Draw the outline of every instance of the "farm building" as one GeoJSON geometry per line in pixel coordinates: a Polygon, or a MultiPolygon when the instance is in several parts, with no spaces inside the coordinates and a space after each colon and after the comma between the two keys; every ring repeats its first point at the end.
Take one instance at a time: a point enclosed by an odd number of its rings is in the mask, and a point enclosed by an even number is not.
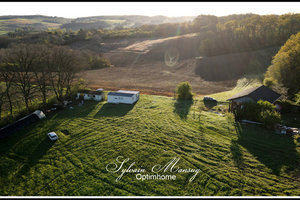
{"type": "Polygon", "coordinates": [[[281,96],[281,95],[269,88],[263,85],[258,87],[248,89],[241,92],[235,95],[228,99],[226,100],[230,101],[229,108],[230,111],[232,111],[239,107],[244,103],[249,102],[256,102],[260,100],[267,101],[271,103],[276,105],[277,109],[279,105],[280,104],[276,104],[276,102],[281,96]]]}
{"type": "Polygon", "coordinates": [[[94,91],[90,90],[79,90],[77,94],[77,95],[76,99],[80,99],[81,98],[85,100],[90,100],[101,101],[104,97],[104,95],[103,90],[98,90],[94,91]]]}
{"type": "Polygon", "coordinates": [[[0,139],[3,138],[5,138],[17,131],[37,121],[46,117],[44,113],[41,111],[40,110],[36,110],[36,111],[20,119],[13,123],[3,127],[4,128],[0,128],[0,139]]]}
{"type": "Polygon", "coordinates": [[[133,91],[119,90],[115,92],[109,92],[107,96],[107,102],[110,103],[114,103],[118,104],[119,103],[132,104],[139,100],[140,91],[133,91]]]}

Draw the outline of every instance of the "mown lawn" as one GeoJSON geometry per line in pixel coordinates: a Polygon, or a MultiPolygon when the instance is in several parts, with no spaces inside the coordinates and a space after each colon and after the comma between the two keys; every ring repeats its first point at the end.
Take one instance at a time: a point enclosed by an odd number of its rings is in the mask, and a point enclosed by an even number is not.
{"type": "Polygon", "coordinates": [[[0,142],[0,196],[11,195],[49,195],[53,196],[68,195],[93,195],[100,196],[111,195],[150,195],[202,196],[219,195],[223,196],[248,195],[300,195],[299,162],[300,139],[276,134],[259,127],[234,123],[227,115],[220,115],[210,112],[201,111],[200,118],[196,108],[200,105],[200,101],[188,102],[178,102],[168,97],[141,95],[141,99],[134,105],[114,105],[103,102],[85,102],[84,106],[75,105],[73,109],[68,109],[54,114],[0,142]],[[105,167],[119,156],[130,159],[122,168],[127,168],[131,163],[136,162],[134,168],[145,168],[148,174],[155,174],[150,171],[155,164],[165,165],[173,157],[181,158],[176,166],[201,170],[192,182],[188,182],[193,173],[160,173],[176,175],[176,180],[137,180],[134,173],[126,173],[119,182],[114,181],[121,174],[108,172],[105,167]],[[56,142],[51,142],[45,134],[53,130],[60,136],[56,142]]]}

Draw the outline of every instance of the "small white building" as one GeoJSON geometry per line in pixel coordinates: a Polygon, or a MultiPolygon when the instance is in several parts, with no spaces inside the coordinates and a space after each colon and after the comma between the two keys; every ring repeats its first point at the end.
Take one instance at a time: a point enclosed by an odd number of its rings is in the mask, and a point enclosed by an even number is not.
{"type": "Polygon", "coordinates": [[[99,91],[85,90],[79,90],[77,94],[77,95],[76,99],[80,99],[80,97],[84,99],[85,100],[91,100],[100,101],[104,98],[104,94],[103,91],[99,91]]]}
{"type": "Polygon", "coordinates": [[[138,91],[131,91],[123,90],[119,90],[115,92],[109,92],[107,96],[107,101],[108,103],[112,103],[119,104],[119,103],[132,104],[139,100],[140,92],[138,91]]]}

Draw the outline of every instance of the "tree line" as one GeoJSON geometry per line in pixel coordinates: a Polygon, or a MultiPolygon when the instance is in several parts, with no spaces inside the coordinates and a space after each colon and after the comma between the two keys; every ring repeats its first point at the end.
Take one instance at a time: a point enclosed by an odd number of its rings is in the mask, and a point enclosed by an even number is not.
{"type": "Polygon", "coordinates": [[[74,50],[64,46],[45,45],[37,44],[18,44],[6,49],[0,49],[0,56],[0,118],[3,106],[6,103],[9,107],[10,116],[13,116],[14,103],[16,98],[21,98],[25,105],[27,111],[29,112],[32,101],[39,96],[41,97],[43,106],[45,109],[50,93],[54,95],[59,102],[63,102],[66,98],[70,96],[72,88],[77,73],[86,68],[85,60],[83,55],[80,51],[74,50]]]}
{"type": "Polygon", "coordinates": [[[135,28],[129,28],[117,27],[111,30],[92,28],[73,31],[70,29],[61,29],[42,31],[38,33],[31,33],[30,31],[26,33],[18,31],[9,33],[7,36],[0,37],[0,48],[10,43],[6,40],[13,41],[20,40],[24,42],[47,43],[61,45],[67,45],[77,41],[93,39],[98,39],[100,42],[106,39],[117,38],[146,38],[167,37],[192,33],[198,33],[198,40],[194,44],[199,55],[210,56],[218,55],[243,51],[249,51],[263,48],[283,45],[286,40],[292,35],[300,31],[300,14],[294,14],[291,13],[282,15],[268,15],[246,14],[232,15],[221,17],[210,15],[200,15],[192,21],[181,23],[145,24],[135,28]]]}

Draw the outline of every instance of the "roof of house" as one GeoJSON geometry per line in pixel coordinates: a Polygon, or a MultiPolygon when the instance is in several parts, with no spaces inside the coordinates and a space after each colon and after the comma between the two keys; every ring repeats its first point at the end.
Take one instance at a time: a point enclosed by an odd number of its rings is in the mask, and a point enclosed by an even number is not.
{"type": "Polygon", "coordinates": [[[109,92],[108,95],[118,96],[131,97],[135,94],[128,93],[116,92],[109,92]]]}
{"type": "Polygon", "coordinates": [[[109,92],[108,95],[118,96],[131,97],[136,94],[139,94],[139,91],[131,91],[123,90],[119,90],[116,92],[109,92]]]}
{"type": "Polygon", "coordinates": [[[102,95],[103,91],[99,91],[87,90],[79,90],[78,93],[81,93],[95,95],[102,95]]]}
{"type": "Polygon", "coordinates": [[[33,123],[34,122],[40,119],[36,113],[32,113],[22,118],[11,124],[5,126],[1,128],[0,129],[0,139],[3,138],[7,137],[15,132],[20,129],[21,129],[26,126],[33,123]]]}
{"type": "Polygon", "coordinates": [[[235,95],[228,99],[226,100],[232,100],[244,97],[249,97],[255,100],[256,101],[261,100],[266,101],[270,101],[268,102],[274,103],[281,95],[269,88],[263,85],[258,87],[248,89],[241,92],[235,95]]]}
{"type": "Polygon", "coordinates": [[[136,94],[141,93],[139,91],[135,91],[123,90],[119,90],[116,92],[127,93],[132,94],[136,94]]]}

